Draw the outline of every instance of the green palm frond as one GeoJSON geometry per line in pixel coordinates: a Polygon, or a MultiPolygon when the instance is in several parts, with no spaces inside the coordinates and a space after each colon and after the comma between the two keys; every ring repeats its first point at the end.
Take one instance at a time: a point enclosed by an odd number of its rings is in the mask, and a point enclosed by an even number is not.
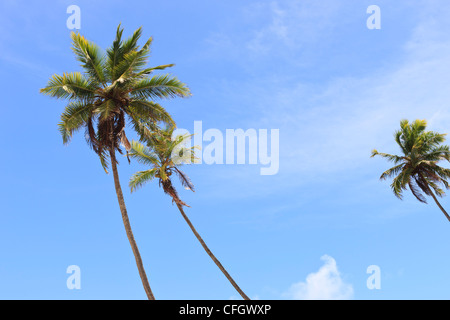
{"type": "Polygon", "coordinates": [[[139,140],[139,142],[143,143],[147,141],[152,136],[154,132],[158,132],[159,128],[157,124],[153,119],[149,119],[143,120],[142,119],[137,117],[135,112],[129,112],[128,114],[130,118],[130,121],[134,129],[138,134],[139,140]]]}
{"type": "Polygon", "coordinates": [[[105,68],[104,57],[99,47],[95,44],[89,41],[82,36],[78,33],[72,32],[71,35],[73,48],[72,49],[81,65],[87,74],[94,80],[99,84],[105,85],[106,80],[105,75],[105,68]]]}
{"type": "Polygon", "coordinates": [[[141,187],[146,183],[154,179],[156,174],[158,170],[155,168],[153,168],[148,170],[142,171],[140,171],[134,174],[133,175],[130,180],[129,185],[131,189],[132,192],[141,187]]]}
{"type": "Polygon", "coordinates": [[[123,32],[123,28],[122,30],[120,23],[119,25],[116,32],[116,37],[112,44],[112,46],[106,50],[107,58],[107,64],[108,68],[106,68],[106,75],[108,79],[108,80],[112,82],[116,80],[115,74],[115,70],[116,66],[119,62],[121,60],[122,54],[122,40],[121,40],[123,32]]]}
{"type": "Polygon", "coordinates": [[[148,148],[139,142],[133,141],[131,143],[131,150],[128,155],[132,158],[145,165],[152,166],[158,166],[160,162],[158,156],[154,153],[148,148]]]}
{"type": "Polygon", "coordinates": [[[396,142],[400,148],[403,154],[408,154],[408,150],[404,147],[403,142],[402,135],[403,137],[402,131],[396,131],[394,135],[394,136],[396,142]]]}
{"type": "Polygon", "coordinates": [[[108,155],[106,150],[104,149],[103,148],[102,152],[98,153],[99,158],[101,165],[105,172],[106,173],[108,173],[108,167],[109,163],[108,158],[109,160],[109,155],[108,155]]]}
{"type": "Polygon", "coordinates": [[[406,187],[409,182],[414,175],[414,168],[410,167],[406,167],[401,171],[402,172],[398,175],[401,176],[401,183],[403,190],[406,190],[406,187]]]}
{"type": "Polygon", "coordinates": [[[371,157],[380,156],[387,159],[389,161],[394,162],[394,164],[400,163],[401,162],[405,160],[405,159],[406,158],[395,155],[393,155],[385,153],[380,153],[376,150],[373,150],[372,153],[371,157]]]}
{"type": "Polygon", "coordinates": [[[400,164],[396,166],[387,170],[380,176],[380,180],[385,180],[388,178],[394,177],[393,176],[398,174],[403,170],[404,164],[400,164]]]}
{"type": "Polygon", "coordinates": [[[391,186],[391,188],[396,197],[397,197],[402,200],[403,198],[403,191],[406,190],[406,186],[403,182],[404,178],[403,180],[404,175],[401,173],[393,179],[391,186]]]}
{"type": "Polygon", "coordinates": [[[450,150],[449,146],[445,145],[440,145],[442,146],[437,146],[434,148],[430,150],[422,156],[422,159],[430,161],[436,161],[445,160],[450,161],[450,150]]]}
{"type": "Polygon", "coordinates": [[[140,78],[142,76],[151,74],[153,71],[158,70],[164,70],[167,68],[169,68],[175,66],[175,64],[169,64],[165,65],[162,65],[154,67],[144,69],[135,75],[136,78],[140,78]]]}
{"type": "Polygon", "coordinates": [[[137,44],[139,40],[142,35],[142,27],[140,27],[134,31],[132,36],[131,36],[123,42],[122,46],[121,47],[122,52],[121,53],[121,57],[131,52],[139,49],[137,44]]]}
{"type": "Polygon", "coordinates": [[[40,92],[46,95],[57,98],[62,99],[82,99],[86,100],[94,98],[96,87],[79,72],[73,72],[71,73],[65,73],[62,75],[53,75],[50,79],[46,87],[40,89],[40,92]]]}
{"type": "Polygon", "coordinates": [[[436,183],[429,179],[425,178],[427,180],[427,184],[434,190],[435,194],[439,196],[439,197],[443,197],[445,194],[445,193],[436,183]]]}
{"type": "Polygon", "coordinates": [[[99,118],[102,120],[106,120],[111,116],[114,111],[116,111],[117,107],[113,100],[109,99],[105,101],[95,109],[95,111],[98,115],[99,113],[99,118]]]}
{"type": "Polygon", "coordinates": [[[432,168],[434,169],[434,173],[438,175],[441,179],[443,183],[448,182],[445,180],[450,179],[450,169],[441,167],[436,165],[432,168]]]}
{"type": "Polygon", "coordinates": [[[64,111],[61,115],[61,121],[58,125],[59,129],[63,139],[63,143],[65,144],[69,143],[72,136],[74,132],[85,126],[88,119],[92,114],[94,107],[93,105],[76,101],[78,102],[70,102],[66,107],[64,111]]]}
{"type": "Polygon", "coordinates": [[[114,69],[114,73],[116,77],[119,81],[135,74],[139,73],[146,64],[148,59],[148,56],[150,52],[150,45],[152,41],[151,37],[140,50],[132,50],[128,52],[124,52],[123,57],[114,69]]]}
{"type": "Polygon", "coordinates": [[[107,51],[107,60],[108,70],[107,68],[108,79],[112,82],[116,81],[121,75],[118,66],[123,62],[125,54],[126,55],[132,51],[136,51],[138,48],[137,43],[140,38],[142,34],[142,27],[141,27],[134,31],[133,35],[129,37],[129,38],[122,42],[122,38],[123,30],[120,24],[119,25],[116,32],[116,38],[113,43],[111,47],[107,51]]]}
{"type": "Polygon", "coordinates": [[[183,83],[175,77],[174,77],[167,74],[163,75],[156,75],[150,78],[143,79],[134,84],[133,88],[130,92],[131,96],[132,96],[138,99],[153,99],[157,98],[161,99],[166,98],[182,97],[186,97],[191,95],[189,88],[183,83]]]}
{"type": "Polygon", "coordinates": [[[171,126],[175,126],[175,122],[169,113],[159,104],[152,101],[142,100],[132,100],[129,104],[128,108],[129,114],[132,114],[135,119],[152,119],[155,121],[161,121],[171,126]]]}

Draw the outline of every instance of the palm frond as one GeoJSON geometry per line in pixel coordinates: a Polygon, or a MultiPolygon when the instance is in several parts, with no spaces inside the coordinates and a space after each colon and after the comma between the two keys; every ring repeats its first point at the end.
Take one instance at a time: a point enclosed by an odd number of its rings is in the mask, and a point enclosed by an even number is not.
{"type": "Polygon", "coordinates": [[[143,165],[155,166],[155,167],[159,165],[159,158],[152,151],[142,144],[138,142],[132,140],[131,145],[131,149],[129,153],[129,156],[134,159],[135,159],[140,163],[145,164],[143,165]]]}
{"type": "Polygon", "coordinates": [[[403,171],[393,179],[391,186],[391,188],[395,196],[402,200],[403,198],[403,191],[406,190],[406,186],[407,186],[410,180],[408,179],[407,179],[405,171],[403,171]]]}
{"type": "Polygon", "coordinates": [[[99,157],[101,165],[105,172],[106,173],[108,174],[108,169],[109,161],[108,163],[109,156],[106,150],[104,148],[101,153],[97,154],[99,157]]]}
{"type": "Polygon", "coordinates": [[[119,82],[121,78],[124,79],[142,71],[142,67],[146,64],[148,59],[148,55],[150,51],[150,45],[152,41],[151,37],[144,45],[141,50],[132,50],[127,53],[125,49],[123,53],[123,57],[117,65],[114,70],[115,76],[119,82]]]}
{"type": "Polygon", "coordinates": [[[121,45],[122,52],[122,56],[127,54],[132,51],[138,50],[137,41],[138,43],[138,41],[142,35],[142,27],[140,27],[134,31],[132,36],[131,36],[124,41],[122,47],[121,45]]]}
{"type": "Polygon", "coordinates": [[[107,64],[108,68],[106,68],[106,74],[108,78],[108,80],[112,82],[116,80],[115,73],[115,69],[117,64],[118,64],[122,57],[122,40],[121,40],[123,32],[123,28],[122,30],[120,23],[119,25],[116,32],[116,37],[111,47],[107,49],[106,54],[107,52],[107,64]]]}
{"type": "Polygon", "coordinates": [[[401,164],[387,170],[381,175],[380,180],[385,180],[388,178],[394,177],[393,176],[398,174],[403,169],[404,165],[405,164],[401,164]]]}
{"type": "Polygon", "coordinates": [[[159,99],[179,97],[186,97],[191,95],[189,88],[183,83],[175,77],[174,77],[167,74],[163,75],[156,75],[150,78],[143,79],[139,81],[134,84],[132,89],[130,92],[131,96],[136,98],[140,100],[153,99],[159,98],[159,99]]]}
{"type": "Polygon", "coordinates": [[[441,145],[434,148],[422,155],[422,159],[430,161],[436,161],[445,160],[450,161],[450,150],[449,146],[445,145],[441,145]]]}
{"type": "Polygon", "coordinates": [[[72,99],[87,100],[93,98],[95,94],[96,87],[87,79],[79,72],[73,72],[71,73],[65,73],[62,75],[53,75],[48,82],[47,86],[41,89],[40,92],[46,95],[60,99],[72,99]]]}
{"type": "Polygon", "coordinates": [[[442,197],[445,195],[444,189],[443,191],[437,184],[432,181],[425,178],[426,179],[429,186],[433,189],[437,196],[442,197]]]}
{"type": "Polygon", "coordinates": [[[101,52],[99,47],[95,44],[87,40],[83,36],[78,33],[72,32],[71,36],[73,45],[72,49],[75,54],[78,61],[82,63],[82,67],[92,80],[94,80],[99,84],[105,85],[105,67],[104,58],[101,52]]]}
{"type": "Polygon", "coordinates": [[[419,187],[415,185],[414,180],[410,180],[408,184],[410,189],[412,193],[416,198],[419,201],[426,204],[427,202],[425,198],[420,192],[419,187]]]}
{"type": "Polygon", "coordinates": [[[130,179],[129,185],[131,189],[132,192],[141,187],[146,183],[154,179],[157,172],[157,168],[153,168],[148,170],[142,171],[140,171],[132,175],[130,179]]]}
{"type": "Polygon", "coordinates": [[[195,189],[193,184],[189,177],[183,172],[176,167],[175,166],[175,171],[179,178],[181,183],[185,189],[195,192],[195,189]]]}
{"type": "Polygon", "coordinates": [[[434,173],[438,175],[440,175],[439,176],[444,184],[447,185],[448,185],[447,179],[450,179],[450,169],[441,167],[442,166],[435,165],[434,168],[434,173]]]}
{"type": "Polygon", "coordinates": [[[164,70],[167,68],[173,67],[176,64],[168,64],[166,65],[162,65],[154,67],[144,69],[138,73],[136,74],[136,78],[138,78],[142,76],[151,74],[154,70],[164,70]]]}
{"type": "Polygon", "coordinates": [[[150,119],[157,122],[161,121],[171,126],[175,126],[175,122],[169,113],[160,105],[152,101],[142,100],[132,100],[129,104],[127,109],[129,115],[136,119],[150,120],[150,119]]]}
{"type": "Polygon", "coordinates": [[[116,111],[117,107],[115,103],[112,99],[107,99],[100,105],[95,109],[95,111],[99,116],[100,119],[104,121],[111,117],[112,113],[116,111]]]}
{"type": "Polygon", "coordinates": [[[401,157],[396,155],[393,155],[385,153],[380,153],[376,150],[373,150],[372,153],[371,157],[380,156],[387,159],[389,161],[394,162],[394,164],[396,164],[405,160],[405,157],[401,157]]]}
{"type": "Polygon", "coordinates": [[[144,120],[141,118],[137,117],[136,113],[131,110],[132,111],[127,113],[130,119],[130,121],[133,126],[134,130],[138,133],[139,141],[139,142],[143,143],[147,141],[153,134],[155,132],[159,130],[159,128],[154,120],[148,118],[144,120]]]}
{"type": "Polygon", "coordinates": [[[58,125],[59,129],[63,139],[63,143],[65,144],[69,143],[72,136],[74,132],[78,130],[86,124],[88,119],[91,117],[94,107],[94,105],[82,103],[84,102],[75,101],[68,104],[65,109],[61,115],[61,121],[58,125]]]}

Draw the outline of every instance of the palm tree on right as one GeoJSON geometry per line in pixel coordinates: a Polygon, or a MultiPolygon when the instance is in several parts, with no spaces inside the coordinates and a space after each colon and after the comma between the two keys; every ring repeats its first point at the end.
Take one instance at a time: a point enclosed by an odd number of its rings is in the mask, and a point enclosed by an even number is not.
{"type": "Polygon", "coordinates": [[[380,179],[385,180],[389,178],[393,178],[391,188],[394,193],[399,199],[403,199],[403,191],[409,189],[418,201],[423,203],[427,203],[425,196],[431,196],[437,205],[450,222],[450,216],[440,204],[436,196],[443,197],[445,193],[441,186],[446,189],[450,188],[449,182],[447,181],[450,177],[450,169],[445,168],[438,165],[439,161],[450,161],[450,150],[447,145],[443,145],[446,135],[431,131],[426,131],[427,124],[426,120],[416,120],[410,123],[407,119],[400,122],[400,130],[396,131],[394,137],[401,150],[402,155],[395,155],[383,153],[373,150],[371,157],[380,156],[395,164],[395,166],[389,169],[382,174],[380,179]]]}

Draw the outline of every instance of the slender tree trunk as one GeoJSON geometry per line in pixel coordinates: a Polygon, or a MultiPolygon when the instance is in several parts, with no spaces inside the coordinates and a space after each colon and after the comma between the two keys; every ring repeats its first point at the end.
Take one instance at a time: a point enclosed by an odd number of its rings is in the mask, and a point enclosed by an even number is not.
{"type": "Polygon", "coordinates": [[[450,217],[449,215],[441,205],[437,199],[433,192],[429,186],[428,183],[422,174],[419,173],[419,176],[422,181],[428,190],[428,191],[434,200],[435,202],[444,214],[449,221],[450,221],[450,217]]]}
{"type": "Polygon", "coordinates": [[[123,195],[119,179],[114,149],[110,151],[111,164],[114,178],[115,188],[122,216],[123,221],[128,239],[132,248],[133,253],[135,257],[136,262],[143,285],[146,293],[149,300],[155,300],[155,298],[150,287],[143,265],[143,263],[135,240],[132,231],[127,212],[123,195]]]}
{"type": "Polygon", "coordinates": [[[223,273],[233,286],[245,300],[250,300],[248,296],[243,292],[233,279],[228,273],[222,265],[210,250],[194,227],[184,211],[182,205],[175,201],[176,202],[180,212],[187,223],[204,249],[211,258],[223,273]]]}
{"type": "Polygon", "coordinates": [[[449,215],[441,205],[438,201],[436,197],[432,191],[431,188],[428,187],[429,191],[435,202],[447,218],[450,222],[450,217],[449,215]]]}

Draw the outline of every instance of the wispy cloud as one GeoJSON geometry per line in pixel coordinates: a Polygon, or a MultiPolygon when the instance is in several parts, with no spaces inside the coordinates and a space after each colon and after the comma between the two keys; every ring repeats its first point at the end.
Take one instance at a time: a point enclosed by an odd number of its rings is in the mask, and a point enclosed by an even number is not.
{"type": "MultiPolygon", "coordinates": [[[[252,111],[246,120],[252,127],[280,129],[280,172],[278,177],[270,177],[272,184],[278,179],[283,186],[304,184],[327,176],[331,173],[336,174],[352,170],[352,174],[371,166],[370,151],[374,148],[388,152],[397,152],[391,135],[397,128],[401,119],[428,119],[430,129],[438,131],[449,132],[448,128],[445,124],[450,121],[450,91],[447,86],[450,81],[450,35],[446,32],[450,27],[447,17],[450,12],[450,7],[430,6],[413,31],[409,39],[405,39],[403,49],[392,63],[383,66],[365,75],[330,77],[319,83],[302,81],[291,74],[280,74],[245,82],[229,83],[222,86],[230,105],[242,109],[242,105],[250,105],[252,111]],[[301,175],[301,179],[291,178],[301,175]]],[[[280,9],[279,4],[273,1],[270,5],[274,18],[262,30],[266,30],[281,41],[290,35],[286,15],[292,14],[286,9],[280,9]]],[[[244,169],[235,168],[240,176],[245,175],[244,169]]],[[[245,179],[250,184],[256,179],[245,179]]],[[[233,178],[228,169],[226,175],[233,178]]],[[[270,189],[275,190],[274,183],[270,189]]],[[[252,42],[257,43],[257,37],[252,42]]]]}
{"type": "MultiPolygon", "coordinates": [[[[245,7],[234,17],[240,19],[238,24],[232,23],[222,30],[213,32],[206,40],[209,45],[208,51],[211,56],[223,58],[224,53],[229,57],[237,58],[244,64],[267,59],[273,60],[275,58],[287,60],[294,65],[306,64],[314,50],[318,44],[329,44],[331,33],[339,15],[341,5],[336,1],[326,2],[308,1],[265,1],[255,2],[245,7]],[[238,32],[233,29],[236,24],[241,28],[238,32]]],[[[343,17],[339,16],[341,22],[343,17]]]]}
{"type": "Polygon", "coordinates": [[[317,272],[311,273],[307,276],[305,281],[299,282],[292,285],[287,292],[283,293],[283,297],[287,299],[302,300],[348,300],[353,298],[354,293],[353,286],[344,281],[337,267],[336,260],[325,254],[321,259],[325,263],[317,272]]]}
{"type": "Polygon", "coordinates": [[[252,15],[267,19],[268,23],[254,29],[249,32],[249,37],[246,43],[246,48],[252,52],[259,55],[264,54],[282,52],[286,52],[286,49],[293,50],[305,49],[308,44],[315,43],[320,41],[329,34],[332,27],[335,23],[333,17],[338,14],[339,3],[334,1],[331,5],[315,1],[287,1],[283,2],[275,1],[259,3],[252,5],[245,11],[246,16],[252,15]]]}

